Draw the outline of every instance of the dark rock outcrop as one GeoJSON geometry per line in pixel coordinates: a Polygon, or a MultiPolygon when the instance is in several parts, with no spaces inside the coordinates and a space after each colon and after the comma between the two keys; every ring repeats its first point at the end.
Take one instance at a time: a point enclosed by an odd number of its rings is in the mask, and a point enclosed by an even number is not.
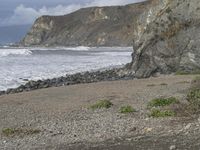
{"type": "Polygon", "coordinates": [[[200,69],[200,0],[151,0],[151,5],[150,9],[140,16],[137,23],[137,28],[135,28],[134,37],[134,46],[133,60],[129,67],[135,74],[135,76],[139,78],[148,77],[155,73],[159,73],[166,74],[178,71],[190,72],[196,70],[200,69]]]}
{"type": "Polygon", "coordinates": [[[0,91],[0,95],[8,94],[12,94],[17,93],[29,91],[46,88],[52,87],[56,87],[72,85],[77,84],[91,83],[105,81],[124,80],[133,79],[133,75],[132,74],[124,73],[124,69],[120,68],[112,68],[114,69],[91,72],[75,73],[77,74],[68,75],[56,78],[43,80],[33,81],[29,81],[24,85],[22,85],[16,88],[5,90],[7,91],[0,91]]]}
{"type": "Polygon", "coordinates": [[[132,46],[133,31],[137,16],[144,12],[149,2],[143,2],[129,5],[125,6],[98,7],[84,8],[70,14],[62,16],[43,16],[37,19],[31,29],[20,43],[20,45],[25,46],[132,46]]]}

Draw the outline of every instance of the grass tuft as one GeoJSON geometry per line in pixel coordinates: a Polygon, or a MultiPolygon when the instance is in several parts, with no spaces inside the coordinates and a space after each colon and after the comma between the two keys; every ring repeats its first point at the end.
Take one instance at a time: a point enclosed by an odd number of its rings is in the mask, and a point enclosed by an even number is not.
{"type": "Polygon", "coordinates": [[[165,83],[162,83],[159,85],[163,86],[167,86],[169,84],[165,83]]]}
{"type": "Polygon", "coordinates": [[[170,110],[164,110],[162,111],[158,109],[152,109],[150,115],[150,117],[156,118],[163,117],[170,117],[175,116],[175,112],[174,112],[170,110]]]}
{"type": "Polygon", "coordinates": [[[200,89],[192,89],[192,91],[191,89],[187,95],[187,100],[189,103],[189,107],[193,113],[199,113],[200,111],[200,89]]]}
{"type": "Polygon", "coordinates": [[[159,98],[151,100],[148,104],[148,108],[159,107],[170,106],[168,105],[174,104],[179,102],[175,97],[171,97],[169,98],[159,98]]]}
{"type": "Polygon", "coordinates": [[[18,128],[20,129],[12,128],[6,128],[2,129],[2,134],[5,136],[12,136],[10,137],[15,136],[30,135],[37,134],[41,132],[41,130],[35,129],[22,129],[18,128]]]}
{"type": "Polygon", "coordinates": [[[107,109],[111,107],[113,105],[112,102],[111,102],[108,100],[101,100],[95,104],[89,107],[94,110],[99,109],[106,108],[107,109]]]}
{"type": "Polygon", "coordinates": [[[131,113],[136,111],[132,106],[126,105],[128,106],[122,106],[120,109],[120,113],[125,113],[123,114],[131,113]]]}
{"type": "Polygon", "coordinates": [[[3,135],[8,136],[15,134],[17,132],[19,132],[15,129],[10,128],[6,128],[2,130],[3,135]]]}
{"type": "Polygon", "coordinates": [[[200,76],[198,76],[194,78],[191,83],[191,87],[188,93],[187,94],[186,100],[189,102],[188,111],[189,111],[193,114],[199,113],[200,111],[200,76]]]}
{"type": "Polygon", "coordinates": [[[186,71],[178,70],[180,71],[175,72],[175,75],[196,75],[200,74],[200,70],[186,71]]]}
{"type": "Polygon", "coordinates": [[[151,87],[156,86],[156,84],[148,84],[147,87],[151,87]]]}
{"type": "Polygon", "coordinates": [[[182,81],[178,82],[175,83],[179,84],[190,84],[190,82],[188,81],[182,81]]]}

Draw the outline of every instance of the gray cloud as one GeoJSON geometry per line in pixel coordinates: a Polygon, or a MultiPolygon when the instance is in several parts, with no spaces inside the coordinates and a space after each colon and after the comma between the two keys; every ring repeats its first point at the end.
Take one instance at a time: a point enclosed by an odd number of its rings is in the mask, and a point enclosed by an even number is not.
{"type": "Polygon", "coordinates": [[[12,15],[9,17],[2,19],[0,19],[0,26],[17,25],[22,25],[29,24],[33,23],[34,20],[40,16],[45,15],[62,15],[70,13],[79,9],[83,7],[100,6],[122,5],[124,5],[130,3],[145,1],[143,0],[94,0],[90,2],[83,4],[78,4],[62,5],[58,5],[54,7],[46,7],[44,6],[38,9],[37,9],[30,7],[26,7],[22,4],[16,7],[12,15]]]}

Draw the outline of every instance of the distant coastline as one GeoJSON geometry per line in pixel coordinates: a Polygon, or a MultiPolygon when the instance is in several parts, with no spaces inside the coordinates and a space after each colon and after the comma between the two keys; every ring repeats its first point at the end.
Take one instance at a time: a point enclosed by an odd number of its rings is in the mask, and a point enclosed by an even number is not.
{"type": "Polygon", "coordinates": [[[107,46],[109,47],[114,46],[118,46],[125,47],[133,45],[133,30],[135,29],[137,22],[137,17],[144,12],[151,2],[148,1],[137,3],[131,4],[124,6],[115,6],[99,7],[95,7],[83,8],[79,10],[69,14],[61,16],[47,16],[47,15],[39,17],[34,23],[32,27],[25,36],[19,43],[20,46],[47,46],[45,47],[54,46],[80,46],[80,45],[92,47],[107,46]]]}

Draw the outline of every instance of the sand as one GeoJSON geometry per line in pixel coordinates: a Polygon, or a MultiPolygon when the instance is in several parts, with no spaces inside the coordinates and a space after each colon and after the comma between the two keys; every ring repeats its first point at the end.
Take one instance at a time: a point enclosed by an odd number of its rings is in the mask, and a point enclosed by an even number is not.
{"type": "Polygon", "coordinates": [[[168,149],[176,147],[185,147],[184,140],[187,144],[188,148],[200,146],[198,140],[199,136],[193,135],[200,135],[199,123],[198,119],[178,117],[161,118],[157,119],[149,117],[149,113],[147,107],[147,103],[154,98],[163,97],[169,97],[173,96],[178,98],[181,102],[185,100],[186,93],[190,86],[190,83],[194,76],[175,76],[171,75],[154,78],[136,80],[118,81],[104,82],[66,86],[61,87],[44,89],[21,93],[1,96],[0,99],[0,133],[6,128],[13,129],[29,130],[38,130],[41,132],[34,134],[28,134],[20,133],[10,136],[5,136],[2,132],[0,135],[0,148],[8,150],[15,149],[25,150],[30,149],[124,149],[122,148],[131,149],[158,149],[165,147],[168,149]],[[93,110],[89,108],[92,104],[104,99],[110,100],[114,105],[108,109],[93,110]],[[120,106],[129,105],[136,109],[136,112],[129,114],[122,114],[119,112],[120,106]],[[190,141],[189,145],[186,141],[190,141]],[[156,140],[161,142],[155,142],[156,140]]]}

